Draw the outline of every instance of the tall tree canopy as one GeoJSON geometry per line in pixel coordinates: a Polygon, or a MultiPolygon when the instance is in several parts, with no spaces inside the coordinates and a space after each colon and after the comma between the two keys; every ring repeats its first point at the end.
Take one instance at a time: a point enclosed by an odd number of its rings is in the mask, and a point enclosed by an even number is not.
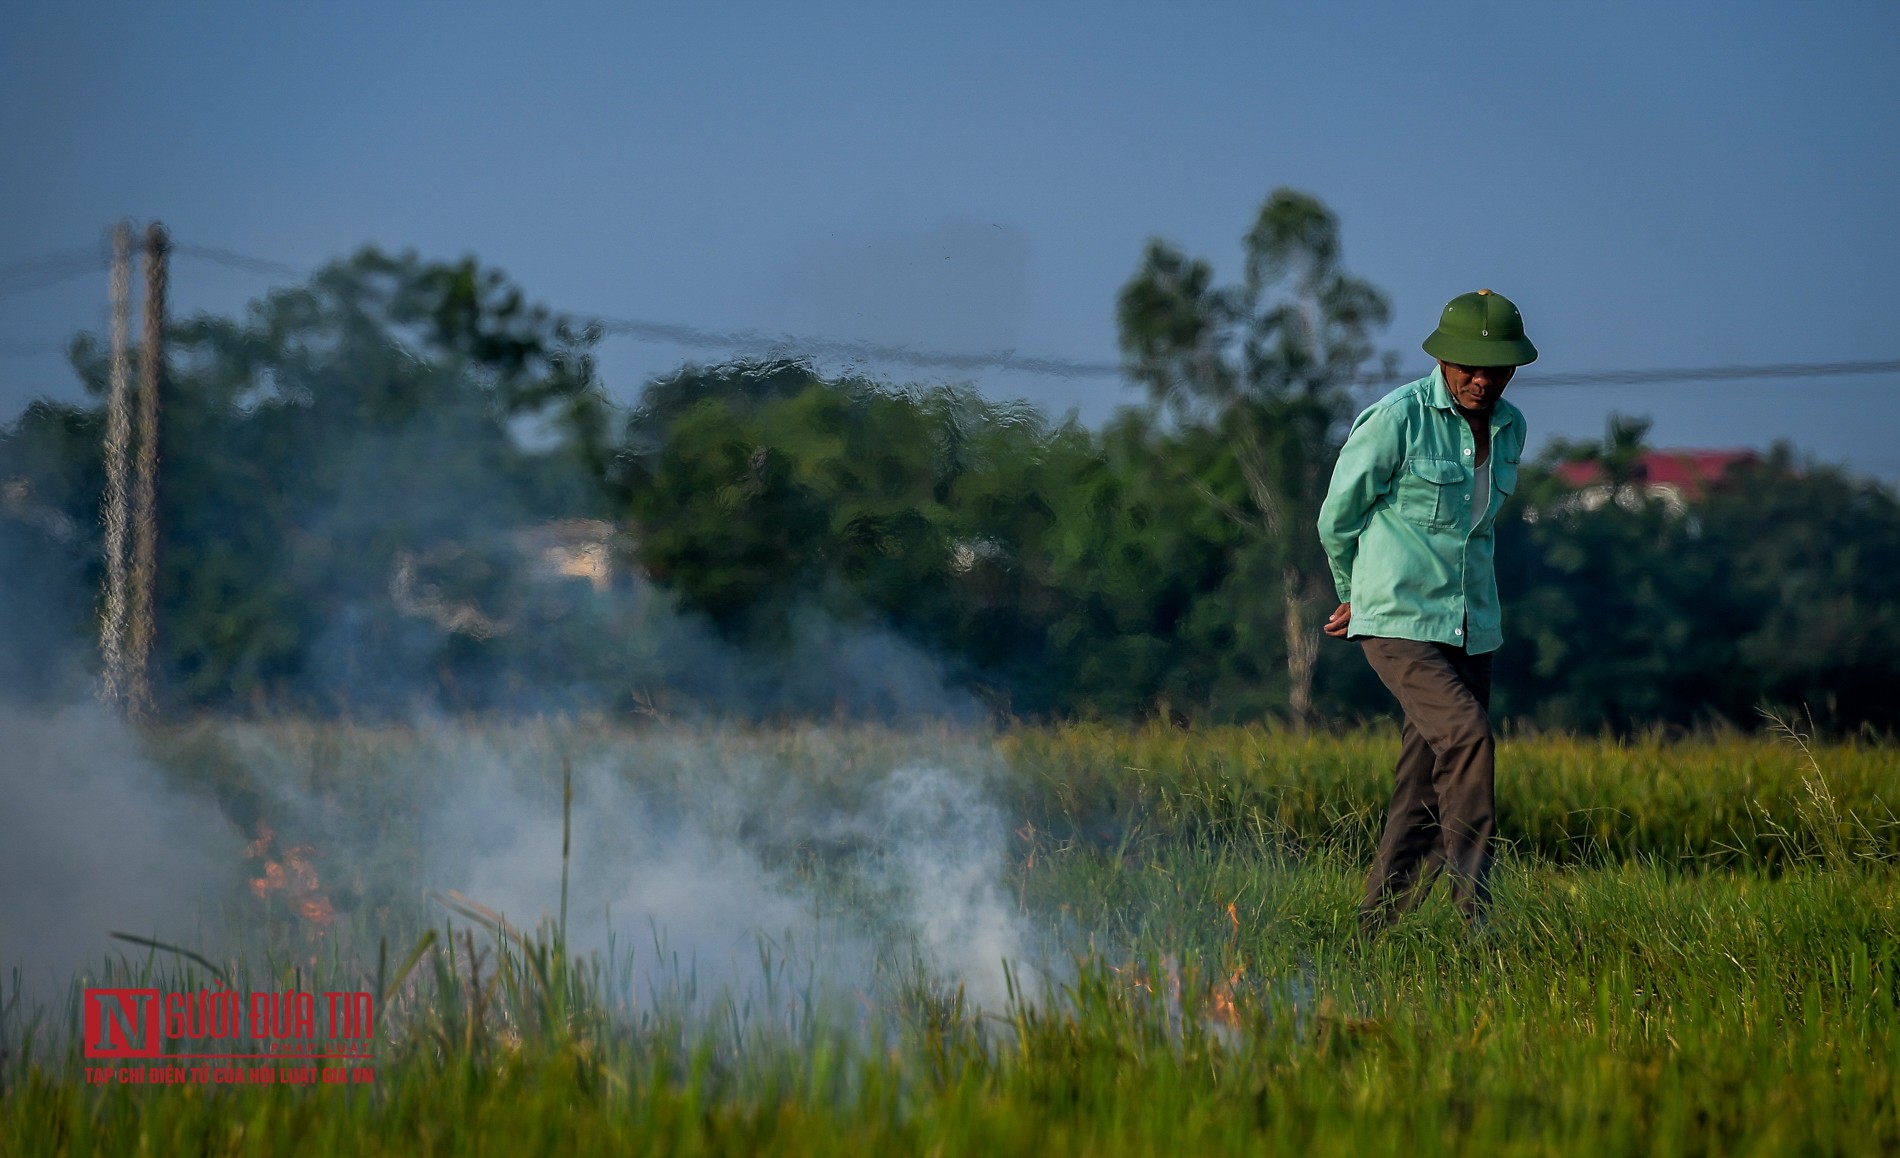
{"type": "Polygon", "coordinates": [[[1244,280],[1219,288],[1206,261],[1187,257],[1160,240],[1153,241],[1118,301],[1120,340],[1129,373],[1178,421],[1214,435],[1218,455],[1197,470],[1182,464],[1182,479],[1257,541],[1278,578],[1287,677],[1287,711],[1301,725],[1310,719],[1319,636],[1315,605],[1327,601],[1328,571],[1312,531],[1344,419],[1350,418],[1348,386],[1363,377],[1373,356],[1372,332],[1388,320],[1388,304],[1377,288],[1343,270],[1338,221],[1315,197],[1282,187],[1268,197],[1244,238],[1244,280]]]}

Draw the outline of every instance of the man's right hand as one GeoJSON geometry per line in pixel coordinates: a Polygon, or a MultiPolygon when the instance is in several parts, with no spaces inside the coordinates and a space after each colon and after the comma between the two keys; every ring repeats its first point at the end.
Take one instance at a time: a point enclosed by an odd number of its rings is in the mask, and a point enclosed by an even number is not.
{"type": "Polygon", "coordinates": [[[1323,626],[1324,633],[1329,636],[1342,639],[1346,638],[1351,617],[1351,604],[1349,602],[1340,604],[1323,626]]]}

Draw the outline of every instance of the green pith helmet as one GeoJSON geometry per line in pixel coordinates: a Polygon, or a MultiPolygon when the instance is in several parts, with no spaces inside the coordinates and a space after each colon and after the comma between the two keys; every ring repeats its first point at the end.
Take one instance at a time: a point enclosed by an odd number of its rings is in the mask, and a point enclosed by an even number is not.
{"type": "Polygon", "coordinates": [[[1521,366],[1534,361],[1538,356],[1536,348],[1525,335],[1522,318],[1516,306],[1508,299],[1487,288],[1453,298],[1444,308],[1435,330],[1423,343],[1424,351],[1441,361],[1473,367],[1521,366]]]}

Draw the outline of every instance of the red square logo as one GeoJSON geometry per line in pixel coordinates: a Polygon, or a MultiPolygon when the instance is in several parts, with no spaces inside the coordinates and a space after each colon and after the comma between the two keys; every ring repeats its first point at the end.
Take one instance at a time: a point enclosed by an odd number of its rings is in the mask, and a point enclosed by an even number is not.
{"type": "Polygon", "coordinates": [[[115,1059],[157,1058],[161,1053],[161,998],[159,990],[122,988],[106,989],[87,988],[83,993],[84,1021],[84,1056],[88,1058],[115,1059]]]}

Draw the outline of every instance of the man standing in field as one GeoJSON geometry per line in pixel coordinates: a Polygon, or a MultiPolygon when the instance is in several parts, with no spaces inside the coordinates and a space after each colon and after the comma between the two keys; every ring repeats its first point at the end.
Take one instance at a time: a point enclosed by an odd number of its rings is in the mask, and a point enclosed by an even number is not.
{"type": "Polygon", "coordinates": [[[1515,487],[1527,430],[1522,412],[1501,397],[1515,370],[1538,356],[1513,302],[1486,289],[1449,301],[1422,347],[1438,361],[1432,374],[1393,391],[1358,416],[1338,459],[1318,525],[1341,603],[1323,628],[1330,637],[1359,640],[1372,667],[1404,709],[1403,741],[1388,816],[1360,912],[1361,929],[1374,933],[1421,900],[1442,869],[1469,924],[1481,921],[1488,903],[1489,846],[1495,827],[1495,741],[1488,714],[1493,653],[1502,644],[1492,528],[1499,508],[1515,487]]]}

